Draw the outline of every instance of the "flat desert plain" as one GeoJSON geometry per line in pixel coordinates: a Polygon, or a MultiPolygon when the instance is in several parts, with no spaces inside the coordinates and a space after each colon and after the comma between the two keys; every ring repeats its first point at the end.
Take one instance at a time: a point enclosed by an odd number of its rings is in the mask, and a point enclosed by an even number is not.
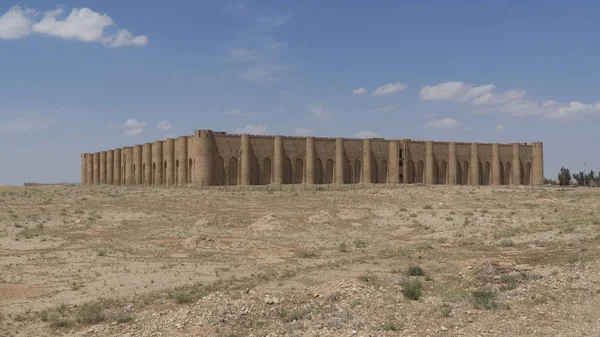
{"type": "Polygon", "coordinates": [[[600,189],[580,188],[497,186],[376,186],[339,189],[290,186],[279,189],[200,189],[111,186],[81,187],[0,187],[0,336],[509,336],[600,336],[600,189]]]}

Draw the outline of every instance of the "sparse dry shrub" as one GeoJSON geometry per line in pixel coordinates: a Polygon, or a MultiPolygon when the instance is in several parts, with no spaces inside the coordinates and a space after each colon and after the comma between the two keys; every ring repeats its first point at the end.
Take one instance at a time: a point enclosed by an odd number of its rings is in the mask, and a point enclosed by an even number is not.
{"type": "Polygon", "coordinates": [[[419,300],[422,295],[422,285],[420,280],[416,279],[405,279],[401,282],[402,290],[402,294],[403,294],[405,298],[412,300],[419,300]]]}
{"type": "Polygon", "coordinates": [[[75,314],[76,321],[81,324],[97,324],[103,322],[106,318],[104,314],[103,309],[100,303],[94,302],[89,302],[91,303],[86,303],[79,307],[75,314]]]}

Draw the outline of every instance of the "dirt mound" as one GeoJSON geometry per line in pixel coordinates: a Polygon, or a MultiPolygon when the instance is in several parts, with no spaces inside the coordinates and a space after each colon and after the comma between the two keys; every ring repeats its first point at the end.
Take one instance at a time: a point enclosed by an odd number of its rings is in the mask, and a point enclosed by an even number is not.
{"type": "Polygon", "coordinates": [[[314,214],[308,218],[308,222],[312,224],[323,224],[331,222],[333,218],[328,211],[324,210],[321,210],[314,214]]]}
{"type": "Polygon", "coordinates": [[[212,223],[210,219],[205,218],[201,218],[195,222],[195,226],[207,226],[211,224],[212,223]]]}
{"type": "Polygon", "coordinates": [[[247,227],[251,230],[255,232],[258,232],[273,231],[280,227],[281,224],[273,214],[267,214],[257,220],[249,226],[247,227]]]}
{"type": "Polygon", "coordinates": [[[337,218],[344,220],[359,220],[367,218],[371,212],[367,209],[353,208],[344,208],[346,209],[341,209],[337,214],[337,218]]]}
{"type": "Polygon", "coordinates": [[[215,240],[211,238],[206,236],[199,235],[195,235],[181,241],[181,246],[186,249],[194,249],[198,247],[214,241],[215,240]]]}

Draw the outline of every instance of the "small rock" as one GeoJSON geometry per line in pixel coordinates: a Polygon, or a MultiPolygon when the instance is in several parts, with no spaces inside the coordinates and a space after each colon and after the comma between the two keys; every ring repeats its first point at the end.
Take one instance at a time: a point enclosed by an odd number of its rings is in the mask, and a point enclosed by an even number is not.
{"type": "Polygon", "coordinates": [[[266,297],[263,301],[267,304],[278,304],[279,302],[279,300],[277,298],[273,297],[274,298],[266,297]]]}

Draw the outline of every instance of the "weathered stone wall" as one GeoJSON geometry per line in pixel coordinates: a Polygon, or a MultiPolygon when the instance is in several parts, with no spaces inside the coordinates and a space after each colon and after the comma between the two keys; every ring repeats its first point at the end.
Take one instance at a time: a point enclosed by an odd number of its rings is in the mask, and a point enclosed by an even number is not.
{"type": "Polygon", "coordinates": [[[403,183],[482,185],[542,185],[544,179],[542,142],[505,144],[417,141],[406,139],[387,140],[379,138],[365,139],[247,135],[231,134],[209,130],[197,130],[193,135],[94,153],[81,153],[81,181],[83,185],[108,184],[174,186],[189,186],[295,184],[403,183]]]}

